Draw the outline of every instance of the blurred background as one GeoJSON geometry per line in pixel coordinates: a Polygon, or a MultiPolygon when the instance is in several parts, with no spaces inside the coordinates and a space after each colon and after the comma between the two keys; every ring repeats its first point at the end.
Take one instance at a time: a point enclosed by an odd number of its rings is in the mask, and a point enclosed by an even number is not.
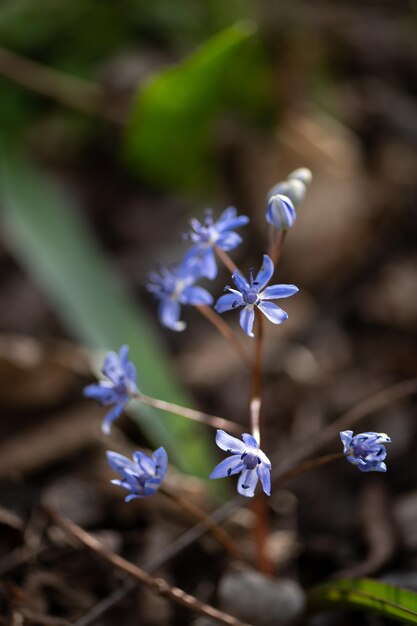
{"type": "MultiPolygon", "coordinates": [[[[6,573],[0,591],[0,606],[5,615],[24,615],[24,624],[41,624],[39,615],[56,615],[73,623],[120,582],[85,553],[54,545],[16,564],[9,556],[44,535],[35,507],[46,500],[83,525],[105,535],[110,545],[139,563],[148,560],[191,522],[178,513],[159,500],[123,505],[119,492],[106,484],[111,477],[102,453],[110,444],[98,436],[103,410],[81,397],[103,352],[128,342],[138,372],[138,388],[156,397],[184,403],[247,424],[247,374],[235,354],[203,317],[184,308],[187,331],[178,335],[158,326],[155,302],[145,288],[147,274],[159,262],[179,261],[187,246],[181,237],[191,216],[202,218],[208,205],[218,214],[231,203],[252,219],[233,258],[243,271],[259,266],[266,247],[266,193],[298,166],[311,168],[314,178],[287,238],[276,281],[297,284],[301,294],[285,303],[290,319],[281,327],[267,326],[265,353],[265,417],[270,456],[316,436],[326,423],[368,396],[417,372],[417,114],[417,15],[414,1],[342,2],[179,0],[118,0],[3,0],[0,7],[0,458],[0,573],[6,573]]],[[[308,585],[364,562],[373,548],[366,511],[370,501],[384,523],[386,551],[361,572],[417,589],[416,421],[411,398],[378,411],[361,429],[388,432],[392,438],[387,476],[362,476],[346,463],[318,471],[272,496],[275,557],[280,569],[308,585]]],[[[175,467],[191,477],[173,476],[185,492],[207,508],[208,485],[192,476],[205,477],[217,459],[211,431],[202,431],[184,420],[132,408],[131,418],[121,418],[113,446],[166,444],[175,467]]],[[[124,623],[165,624],[189,624],[192,617],[162,601],[131,593],[101,620],[106,625],[117,615],[124,623]]],[[[223,561],[211,544],[201,544],[191,553],[207,560],[201,573],[183,556],[168,571],[173,581],[210,600],[223,561]]],[[[233,522],[249,554],[254,551],[246,529],[250,523],[244,515],[233,522]]],[[[203,284],[218,298],[231,277],[222,270],[214,283],[203,284]]],[[[363,624],[387,623],[380,618],[363,616],[363,624]]],[[[328,451],[339,451],[337,440],[328,451]]],[[[213,502],[226,494],[212,494],[213,502]]]]}

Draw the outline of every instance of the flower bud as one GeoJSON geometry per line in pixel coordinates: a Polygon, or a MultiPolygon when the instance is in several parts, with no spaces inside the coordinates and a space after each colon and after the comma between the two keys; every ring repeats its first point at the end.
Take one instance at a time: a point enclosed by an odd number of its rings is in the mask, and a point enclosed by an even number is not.
{"type": "Polygon", "coordinates": [[[312,172],[307,168],[298,168],[292,172],[287,176],[288,180],[299,180],[307,186],[311,183],[312,179],[312,172]]]}
{"type": "Polygon", "coordinates": [[[292,201],[287,195],[279,194],[272,195],[269,199],[266,214],[266,221],[275,227],[274,228],[281,230],[282,229],[286,230],[294,224],[296,217],[295,209],[292,201]]]}

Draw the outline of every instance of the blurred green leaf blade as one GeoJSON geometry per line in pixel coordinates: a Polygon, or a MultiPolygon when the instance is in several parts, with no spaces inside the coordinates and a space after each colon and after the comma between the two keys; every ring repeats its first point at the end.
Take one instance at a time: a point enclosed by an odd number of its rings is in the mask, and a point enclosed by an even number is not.
{"type": "Polygon", "coordinates": [[[272,92],[269,71],[255,34],[256,28],[252,22],[242,22],[230,27],[215,35],[188,57],[175,66],[160,73],[139,89],[132,109],[130,122],[126,131],[126,156],[143,177],[158,185],[175,188],[196,189],[205,186],[212,181],[215,169],[214,162],[213,136],[216,122],[223,113],[232,111],[252,120],[269,119],[272,109],[272,92]]]}
{"type": "MultiPolygon", "coordinates": [[[[42,174],[19,156],[11,152],[3,144],[0,162],[0,197],[1,205],[0,220],[4,242],[43,289],[68,328],[78,340],[101,350],[118,349],[124,342],[130,346],[130,357],[137,367],[139,388],[145,393],[174,402],[188,404],[186,397],[171,371],[167,357],[158,340],[153,325],[132,297],[100,249],[76,207],[55,181],[42,174]]],[[[213,465],[209,444],[199,426],[177,416],[160,413],[147,407],[138,407],[132,403],[129,411],[155,446],[166,445],[171,458],[181,469],[206,477],[213,465]]]]}
{"type": "Polygon", "coordinates": [[[355,610],[367,610],[407,624],[417,624],[417,594],[408,590],[390,585],[371,579],[346,579],[320,585],[312,589],[308,595],[309,608],[313,612],[323,609],[343,607],[355,610]]]}

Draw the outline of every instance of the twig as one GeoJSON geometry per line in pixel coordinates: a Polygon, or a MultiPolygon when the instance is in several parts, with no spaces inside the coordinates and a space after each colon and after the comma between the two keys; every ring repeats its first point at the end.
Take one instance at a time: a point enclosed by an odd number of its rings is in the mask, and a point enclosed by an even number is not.
{"type": "Polygon", "coordinates": [[[360,519],[368,549],[368,553],[363,561],[337,572],[333,577],[340,578],[366,577],[373,574],[387,563],[395,553],[397,543],[395,531],[390,513],[391,503],[387,493],[385,485],[377,479],[363,483],[359,504],[360,519]]]}
{"type": "Polygon", "coordinates": [[[214,325],[217,330],[227,339],[248,367],[250,363],[247,353],[231,327],[224,320],[224,319],[211,308],[203,305],[196,305],[195,308],[214,325]]]}
{"type": "Polygon", "coordinates": [[[218,542],[229,554],[234,559],[241,559],[241,553],[237,545],[228,532],[221,527],[207,515],[202,512],[200,508],[187,499],[175,493],[171,490],[163,485],[158,490],[165,495],[195,519],[203,523],[205,527],[209,530],[218,542]]]}
{"type": "Polygon", "coordinates": [[[290,470],[282,473],[274,479],[274,488],[279,487],[283,483],[290,479],[298,476],[303,473],[332,462],[336,460],[344,459],[345,457],[344,452],[338,452],[336,453],[332,453],[301,463],[290,470]]]}
{"type": "Polygon", "coordinates": [[[240,426],[233,422],[224,418],[212,415],[196,410],[162,400],[157,399],[150,397],[138,392],[132,396],[132,398],[152,407],[168,412],[179,415],[188,419],[199,422],[217,429],[226,429],[238,434],[242,433],[242,429],[240,426]]]}
{"type": "Polygon", "coordinates": [[[229,255],[223,250],[216,245],[214,245],[214,250],[218,257],[225,266],[230,272],[232,274],[233,274],[240,271],[229,255]]]}
{"type": "Polygon", "coordinates": [[[217,609],[201,601],[179,588],[170,586],[164,579],[154,577],[144,570],[134,565],[120,556],[112,552],[91,535],[73,522],[57,513],[47,509],[46,512],[55,525],[61,528],[70,535],[75,538],[95,554],[99,556],[110,564],[115,568],[124,572],[142,584],[148,587],[161,596],[166,597],[179,604],[186,607],[196,613],[213,619],[226,626],[250,626],[241,622],[232,616],[217,609]]]}
{"type": "Polygon", "coordinates": [[[63,105],[91,115],[98,116],[119,125],[125,123],[126,117],[125,112],[120,110],[111,104],[105,90],[99,85],[67,75],[61,72],[38,63],[4,48],[0,48],[0,74],[24,87],[56,101],[63,105]]]}

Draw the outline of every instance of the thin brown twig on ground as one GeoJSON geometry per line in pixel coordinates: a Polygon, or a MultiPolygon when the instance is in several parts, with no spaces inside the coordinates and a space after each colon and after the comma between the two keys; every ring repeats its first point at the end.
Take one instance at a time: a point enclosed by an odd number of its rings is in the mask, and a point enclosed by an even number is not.
{"type": "Polygon", "coordinates": [[[170,489],[162,485],[158,490],[165,495],[191,516],[195,519],[203,523],[211,533],[218,543],[224,548],[231,558],[236,559],[242,559],[241,551],[228,532],[212,520],[210,516],[201,511],[201,509],[185,498],[177,494],[170,489]]]}
{"type": "Polygon", "coordinates": [[[53,523],[77,540],[94,553],[110,564],[114,568],[124,572],[159,595],[166,597],[196,613],[217,621],[226,626],[250,626],[243,623],[234,617],[201,601],[177,587],[170,586],[165,580],[153,576],[144,570],[136,566],[125,559],[109,550],[89,533],[70,520],[49,509],[45,509],[46,513],[53,523]]]}

